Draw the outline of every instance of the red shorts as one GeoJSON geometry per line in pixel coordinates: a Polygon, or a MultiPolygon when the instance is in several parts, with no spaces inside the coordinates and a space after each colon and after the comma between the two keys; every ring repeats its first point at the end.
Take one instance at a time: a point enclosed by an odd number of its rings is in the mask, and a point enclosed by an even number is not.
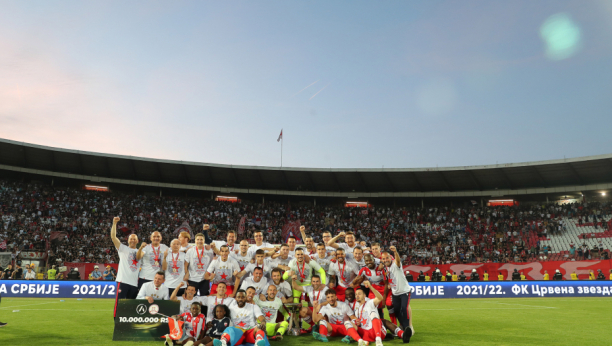
{"type": "Polygon", "coordinates": [[[332,330],[330,334],[329,329],[328,327],[328,336],[332,337],[341,336],[347,336],[346,326],[345,328],[344,324],[339,325],[335,324],[327,323],[329,324],[327,325],[332,327],[332,330]]]}
{"type": "MultiPolygon", "coordinates": [[[[213,284],[211,287],[210,295],[215,295],[217,292],[217,284],[213,284]]],[[[234,286],[227,285],[226,293],[228,296],[232,294],[233,292],[234,286]]]]}
{"type": "MultiPolygon", "coordinates": [[[[373,328],[369,329],[365,330],[367,329],[358,328],[357,332],[361,337],[364,340],[368,342],[375,342],[376,340],[376,336],[375,332],[373,328]]],[[[381,332],[381,338],[384,338],[386,335],[386,329],[382,327],[381,332]]]]}
{"type": "MultiPolygon", "coordinates": [[[[256,335],[254,331],[256,330],[254,328],[246,331],[244,331],[242,337],[234,344],[236,345],[240,345],[244,343],[255,344],[255,339],[256,335]]],[[[265,336],[265,331],[264,334],[265,336]]]]}
{"type": "Polygon", "coordinates": [[[345,292],[347,288],[341,287],[343,286],[337,285],[339,286],[334,287],[335,292],[336,290],[337,299],[344,302],[345,300],[345,292]]]}

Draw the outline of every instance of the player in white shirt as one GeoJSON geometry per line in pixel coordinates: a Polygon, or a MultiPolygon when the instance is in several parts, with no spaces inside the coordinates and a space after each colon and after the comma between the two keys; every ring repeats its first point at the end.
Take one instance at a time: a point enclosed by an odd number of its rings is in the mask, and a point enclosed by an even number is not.
{"type": "Polygon", "coordinates": [[[378,307],[379,314],[381,314],[384,307],[386,305],[391,316],[391,320],[395,322],[395,316],[393,313],[393,308],[391,296],[389,294],[389,287],[385,281],[384,266],[383,264],[381,268],[376,266],[375,259],[372,254],[365,254],[364,259],[366,266],[360,269],[359,274],[353,282],[353,287],[358,287],[362,282],[367,281],[372,285],[368,296],[371,299],[375,299],[375,294],[371,291],[375,290],[379,292],[383,298],[386,297],[382,303],[378,307]]]}
{"type": "Polygon", "coordinates": [[[290,270],[288,269],[288,265],[294,258],[294,256],[289,256],[289,246],[286,244],[282,244],[280,248],[279,252],[274,253],[271,257],[271,263],[273,267],[277,267],[283,270],[283,271],[290,270]]]}
{"type": "MultiPolygon", "coordinates": [[[[356,324],[358,327],[357,331],[361,338],[367,342],[376,342],[376,346],[383,346],[382,340],[386,335],[386,330],[383,326],[381,318],[378,312],[378,305],[382,302],[383,298],[381,294],[375,289],[371,289],[375,296],[374,300],[366,297],[363,287],[357,288],[355,293],[356,297],[356,304],[354,310],[357,320],[356,324]]],[[[365,281],[364,286],[369,289],[371,286],[369,281],[365,281]]]]}
{"type": "MultiPolygon", "coordinates": [[[[219,251],[220,251],[221,246],[226,245],[227,245],[230,252],[230,253],[234,253],[238,252],[239,248],[239,244],[237,243],[236,242],[236,232],[232,230],[229,230],[227,236],[227,241],[218,240],[212,241],[211,247],[213,245],[213,249],[217,255],[220,255],[219,251]]],[[[205,230],[204,232],[205,236],[207,234],[207,230],[205,230]]],[[[209,225],[204,225],[207,226],[209,225]]]]}
{"type": "Polygon", "coordinates": [[[169,299],[173,301],[180,301],[180,310],[179,314],[181,314],[190,311],[191,305],[193,303],[200,303],[200,298],[195,296],[196,292],[195,287],[190,285],[185,288],[183,296],[178,296],[178,291],[185,285],[182,281],[173,291],[169,299]]]}
{"type": "MultiPolygon", "coordinates": [[[[263,271],[261,267],[255,267],[253,272],[253,276],[245,278],[240,286],[240,288],[246,291],[247,288],[252,287],[256,290],[256,294],[258,295],[266,291],[263,290],[269,285],[267,279],[263,278],[263,271]]],[[[236,278],[235,286],[238,286],[240,279],[236,278]]]]}
{"type": "Polygon", "coordinates": [[[234,327],[228,327],[219,340],[213,340],[214,346],[224,346],[231,345],[236,346],[245,343],[255,344],[255,346],[262,346],[266,345],[265,324],[265,319],[261,310],[256,304],[247,304],[246,299],[246,292],[243,290],[238,290],[236,294],[235,301],[228,306],[234,327]],[[237,328],[243,331],[242,337],[237,340],[231,340],[231,328],[237,328]]]}
{"type": "Polygon", "coordinates": [[[189,248],[186,253],[185,259],[188,270],[188,284],[197,288],[200,296],[207,296],[209,293],[210,282],[204,278],[206,272],[213,259],[214,253],[211,248],[211,247],[205,244],[205,238],[203,234],[200,233],[195,236],[195,240],[196,246],[189,248]]]}
{"type": "Polygon", "coordinates": [[[329,267],[332,262],[330,261],[335,260],[335,255],[333,256],[328,256],[325,245],[323,244],[319,244],[316,246],[317,250],[317,251],[315,255],[311,255],[310,258],[315,261],[323,268],[325,272],[329,272],[329,267]]]}
{"type": "Polygon", "coordinates": [[[237,262],[233,259],[229,257],[229,248],[224,244],[220,249],[220,256],[213,260],[209,266],[205,275],[205,280],[212,280],[211,295],[216,295],[217,283],[224,282],[227,286],[227,294],[231,296],[234,290],[234,279],[236,275],[240,275],[240,268],[237,262]]]}
{"type": "Polygon", "coordinates": [[[409,316],[409,303],[410,299],[409,295],[410,289],[402,268],[399,254],[394,245],[389,248],[393,252],[394,260],[388,252],[382,253],[382,261],[385,266],[385,276],[392,293],[393,310],[402,327],[404,332],[402,337],[405,343],[408,342],[413,333],[410,325],[409,316]]]}
{"type": "Polygon", "coordinates": [[[281,341],[289,325],[286,321],[289,317],[289,313],[284,309],[283,302],[280,298],[277,297],[277,291],[275,286],[268,286],[266,293],[266,295],[262,294],[254,297],[254,301],[261,309],[266,322],[266,332],[267,336],[271,337],[270,340],[281,341]],[[278,314],[279,311],[284,317],[283,322],[276,323],[278,314]]]}
{"type": "Polygon", "coordinates": [[[244,276],[245,278],[251,276],[252,276],[253,272],[255,268],[261,268],[263,272],[266,279],[270,278],[270,273],[274,267],[271,259],[265,258],[265,254],[264,250],[260,249],[256,251],[255,258],[255,263],[250,263],[240,272],[240,277],[244,276]]]}
{"type": "Polygon", "coordinates": [[[232,252],[230,250],[230,257],[236,260],[238,263],[241,271],[245,269],[247,265],[251,264],[252,257],[248,254],[249,244],[247,240],[242,240],[240,243],[239,247],[239,251],[238,253],[232,252]]]}
{"type": "Polygon", "coordinates": [[[289,250],[288,255],[291,257],[295,257],[295,253],[297,241],[296,237],[292,236],[291,236],[287,238],[287,244],[289,248],[289,250]]]}
{"type": "Polygon", "coordinates": [[[139,275],[138,287],[140,288],[144,283],[152,280],[157,272],[162,270],[162,257],[164,253],[168,248],[167,246],[161,243],[162,237],[160,232],[156,231],[151,234],[151,244],[148,246],[144,240],[138,250],[136,259],[140,261],[141,267],[139,275]]]}
{"type": "MultiPolygon", "coordinates": [[[[186,256],[184,252],[180,252],[180,242],[177,238],[171,241],[171,249],[164,252],[162,267],[166,274],[166,279],[165,284],[169,289],[169,296],[173,291],[182,281],[187,281],[189,273],[185,263],[185,258],[186,256]]],[[[180,289],[178,293],[180,295],[184,294],[184,289],[180,289]]]]}
{"type": "Polygon", "coordinates": [[[333,248],[338,249],[344,249],[346,254],[352,254],[355,247],[360,246],[355,241],[354,233],[349,231],[350,232],[343,232],[339,233],[336,237],[332,238],[327,245],[333,248]],[[336,243],[339,238],[345,237],[345,243],[336,243]]]}
{"type": "Polygon", "coordinates": [[[227,286],[223,281],[217,284],[216,294],[204,297],[200,297],[200,301],[203,305],[207,307],[207,320],[211,322],[214,317],[214,310],[215,306],[220,305],[224,305],[229,306],[234,300],[234,298],[226,296],[226,292],[227,286]]]}
{"type": "Polygon", "coordinates": [[[117,282],[117,299],[135,299],[138,293],[138,277],[140,265],[140,261],[136,259],[138,250],[137,248],[138,238],[136,234],[131,234],[128,238],[128,247],[120,242],[116,235],[117,224],[121,219],[118,217],[114,217],[111,232],[111,239],[117,250],[120,258],[116,280],[117,282]]]}
{"type": "Polygon", "coordinates": [[[254,238],[256,243],[255,245],[250,247],[248,251],[248,254],[252,257],[250,258],[255,258],[255,252],[260,249],[264,250],[264,252],[273,250],[276,251],[276,250],[272,244],[263,241],[263,234],[261,230],[256,230],[254,233],[254,238]]]}
{"type": "Polygon", "coordinates": [[[319,332],[313,331],[313,337],[317,340],[327,342],[327,336],[344,336],[343,342],[348,343],[352,338],[359,341],[359,346],[365,346],[364,342],[358,334],[352,323],[357,322],[354,312],[345,302],[338,301],[336,293],[333,289],[329,289],[326,293],[326,297],[328,304],[322,307],[318,302],[314,302],[314,309],[313,314],[314,324],[319,323],[319,332]]]}
{"type": "Polygon", "coordinates": [[[178,239],[180,243],[180,251],[182,252],[186,252],[191,246],[189,243],[191,239],[191,237],[190,233],[186,231],[183,231],[179,233],[178,239]]]}
{"type": "Polygon", "coordinates": [[[351,261],[346,261],[344,249],[338,248],[336,252],[336,263],[331,263],[328,274],[335,276],[335,284],[333,287],[337,293],[337,298],[343,302],[345,299],[345,291],[352,283],[355,278],[358,274],[360,269],[356,263],[351,261]]]}
{"type": "Polygon", "coordinates": [[[311,256],[316,254],[316,245],[312,237],[306,235],[305,230],[305,226],[301,225],[303,226],[300,226],[300,232],[305,245],[305,253],[307,256],[311,256]]]}
{"type": "MultiPolygon", "coordinates": [[[[303,286],[309,286],[311,282],[311,278],[313,275],[313,271],[317,272],[324,285],[326,282],[326,276],[325,272],[316,261],[312,261],[306,262],[303,248],[298,248],[295,254],[296,258],[289,263],[290,270],[284,273],[283,278],[286,280],[294,274],[298,275],[297,276],[298,285],[303,286]]],[[[301,295],[301,291],[293,290],[294,303],[298,303],[301,295]]]]}
{"type": "Polygon", "coordinates": [[[265,288],[266,293],[269,286],[275,286],[277,291],[277,296],[285,303],[289,303],[293,302],[292,289],[291,284],[288,282],[283,280],[282,275],[282,270],[279,268],[274,268],[271,273],[271,279],[268,280],[268,287],[265,288]]]}
{"type": "Polygon", "coordinates": [[[165,274],[162,270],[155,275],[153,280],[149,282],[144,283],[140,289],[136,299],[145,299],[151,304],[156,300],[169,300],[168,288],[164,284],[165,278],[165,274]]]}
{"type": "Polygon", "coordinates": [[[366,266],[364,258],[364,254],[363,250],[361,246],[358,246],[353,249],[353,253],[346,253],[346,256],[345,256],[347,260],[352,261],[356,263],[360,269],[366,266]]]}
{"type": "Polygon", "coordinates": [[[300,310],[300,320],[312,326],[314,324],[312,320],[313,308],[313,302],[326,303],[326,294],[328,287],[321,283],[321,279],[317,276],[311,276],[311,286],[303,286],[299,285],[298,277],[295,273],[292,276],[292,285],[293,289],[297,291],[304,292],[308,297],[310,302],[308,307],[303,306],[300,310]]]}

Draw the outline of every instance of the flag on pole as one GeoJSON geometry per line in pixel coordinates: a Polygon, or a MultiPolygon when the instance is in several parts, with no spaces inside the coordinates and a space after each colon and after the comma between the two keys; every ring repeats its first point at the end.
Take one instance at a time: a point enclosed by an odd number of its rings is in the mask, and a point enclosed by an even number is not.
{"type": "Polygon", "coordinates": [[[278,143],[282,138],[283,134],[282,132],[283,132],[282,128],[279,136],[277,140],[278,143]]]}
{"type": "Polygon", "coordinates": [[[243,216],[240,221],[238,227],[238,233],[242,235],[243,233],[244,235],[245,228],[246,216],[243,216]]]}
{"type": "Polygon", "coordinates": [[[4,241],[0,243],[0,249],[6,250],[7,246],[7,242],[5,239],[4,241]]]}

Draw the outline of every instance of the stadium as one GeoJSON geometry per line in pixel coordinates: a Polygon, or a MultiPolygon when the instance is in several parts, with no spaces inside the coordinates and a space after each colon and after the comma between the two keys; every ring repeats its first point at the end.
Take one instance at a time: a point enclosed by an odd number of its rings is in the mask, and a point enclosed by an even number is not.
{"type": "Polygon", "coordinates": [[[0,22],[0,345],[315,346],[488,345],[611,345],[608,314],[612,309],[612,142],[610,138],[612,99],[612,1],[546,1],[394,1],[224,2],[220,1],[72,2],[49,0],[43,2],[3,1],[0,22]]]}
{"type": "MultiPolygon", "coordinates": [[[[212,225],[214,239],[225,239],[228,230],[237,230],[244,215],[242,236],[253,242],[253,231],[262,229],[271,244],[285,244],[288,227],[299,237],[298,225],[305,225],[316,241],[321,241],[322,232],[354,231],[359,240],[380,241],[382,246],[396,245],[402,256],[404,271],[412,274],[415,334],[412,343],[437,344],[441,335],[466,333],[459,330],[466,320],[481,327],[456,343],[507,344],[546,344],[558,326],[541,322],[587,315],[566,327],[577,331],[591,327],[594,332],[580,338],[598,344],[604,344],[596,330],[605,313],[610,294],[610,208],[607,203],[612,155],[551,161],[488,166],[394,170],[350,169],[332,170],[230,166],[160,160],[67,150],[5,140],[0,141],[2,204],[4,239],[8,253],[20,251],[19,265],[34,264],[39,279],[52,266],[78,269],[81,280],[87,280],[97,264],[101,269],[110,263],[115,269],[119,259],[108,236],[111,216],[122,215],[123,243],[131,232],[146,240],[150,231],[163,229],[163,237],[173,238],[186,220],[190,233],[196,233],[203,223],[212,225]],[[466,284],[434,278],[435,267],[443,272],[467,273],[466,284]],[[445,249],[448,239],[437,239],[441,230],[462,236],[452,247],[445,249]],[[486,269],[490,284],[475,287],[469,277],[474,269],[482,284],[486,269]],[[549,286],[557,269],[569,286],[549,286]],[[516,267],[524,276],[520,286],[512,285],[512,271],[516,267]],[[66,208],[49,206],[59,196],[65,196],[66,208]],[[590,276],[602,269],[605,282],[590,276]],[[75,200],[88,207],[71,210],[75,200]],[[498,248],[486,243],[499,236],[498,248]],[[174,206],[170,213],[149,213],[174,206]],[[519,328],[529,333],[511,336],[519,328]],[[436,328],[438,319],[450,321],[436,328]],[[498,286],[499,279],[511,285],[498,286]],[[435,240],[439,246],[426,246],[435,240]],[[329,215],[337,215],[333,224],[329,215]],[[11,220],[19,220],[15,229],[11,220]],[[458,330],[446,330],[450,324],[458,330]],[[21,227],[30,235],[24,237],[21,227]]],[[[111,317],[114,298],[115,289],[87,286],[94,280],[73,282],[54,299],[49,291],[30,288],[29,282],[15,286],[2,280],[3,318],[15,325],[21,321],[50,327],[59,322],[67,326],[78,320],[98,319],[109,323],[108,329],[100,326],[95,331],[75,327],[73,335],[56,336],[69,344],[112,344],[111,317]]],[[[27,341],[27,335],[6,330],[17,345],[27,341]]],[[[295,342],[317,342],[301,335],[295,342]]],[[[556,343],[575,342],[569,335],[556,343]]]]}

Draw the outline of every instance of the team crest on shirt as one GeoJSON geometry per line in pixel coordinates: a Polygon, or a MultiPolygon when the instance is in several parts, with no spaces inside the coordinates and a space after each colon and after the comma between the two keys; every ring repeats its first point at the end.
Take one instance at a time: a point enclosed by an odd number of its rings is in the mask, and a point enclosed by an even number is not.
{"type": "Polygon", "coordinates": [[[132,272],[134,272],[138,270],[138,261],[136,257],[136,253],[137,252],[133,251],[129,253],[128,259],[129,267],[132,272]]]}

